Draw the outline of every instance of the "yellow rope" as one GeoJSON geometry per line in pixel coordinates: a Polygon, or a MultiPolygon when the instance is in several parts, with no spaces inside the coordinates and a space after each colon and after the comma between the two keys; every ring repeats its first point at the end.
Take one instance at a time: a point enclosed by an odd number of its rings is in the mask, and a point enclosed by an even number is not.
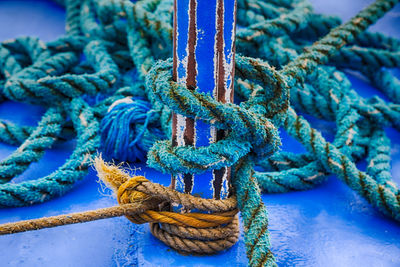
{"type": "Polygon", "coordinates": [[[235,244],[238,239],[239,226],[236,214],[238,213],[236,199],[233,197],[223,200],[205,199],[182,193],[172,189],[151,182],[143,176],[137,176],[131,177],[122,169],[117,166],[111,164],[107,164],[99,157],[95,159],[95,166],[100,178],[116,192],[118,202],[121,206],[128,203],[140,205],[144,208],[143,213],[137,213],[125,216],[134,223],[145,223],[147,222],[151,224],[151,232],[160,240],[176,250],[187,253],[204,254],[211,254],[228,248],[235,244]],[[211,213],[187,212],[174,212],[162,210],[162,207],[170,207],[171,204],[176,204],[182,206],[183,211],[196,209],[209,212],[211,213]],[[206,229],[214,233],[214,237],[206,238],[201,229],[206,229]],[[224,234],[229,233],[228,237],[224,234]]]}
{"type": "MultiPolygon", "coordinates": [[[[178,198],[188,198],[189,194],[184,194],[160,185],[156,186],[143,176],[137,176],[131,177],[119,167],[111,164],[106,164],[99,156],[95,161],[95,166],[100,178],[107,184],[116,191],[117,199],[120,204],[125,204],[129,203],[141,205],[144,203],[152,207],[158,206],[163,201],[158,197],[173,194],[179,196],[178,198]],[[150,187],[151,195],[141,191],[137,188],[144,184],[148,184],[150,187]]],[[[128,216],[130,220],[136,223],[163,223],[181,226],[199,228],[207,228],[214,227],[232,222],[233,218],[237,213],[237,209],[227,210],[210,214],[193,212],[185,213],[166,211],[159,211],[153,209],[146,210],[142,213],[138,214],[134,217],[128,216]]],[[[195,206],[200,206],[200,198],[192,197],[195,206]]]]}
{"type": "Polygon", "coordinates": [[[95,161],[95,166],[101,179],[115,191],[119,205],[114,207],[30,220],[22,221],[0,225],[0,235],[10,234],[84,222],[120,216],[125,216],[135,224],[150,223],[152,233],[159,239],[176,250],[187,253],[204,254],[211,254],[228,248],[235,244],[238,238],[239,229],[237,216],[238,212],[236,198],[232,197],[224,200],[205,199],[178,192],[170,188],[151,182],[143,176],[131,177],[119,167],[111,164],[106,164],[99,156],[95,161]],[[182,206],[182,210],[195,210],[206,211],[211,213],[190,212],[182,213],[162,210],[166,203],[182,206]]]}

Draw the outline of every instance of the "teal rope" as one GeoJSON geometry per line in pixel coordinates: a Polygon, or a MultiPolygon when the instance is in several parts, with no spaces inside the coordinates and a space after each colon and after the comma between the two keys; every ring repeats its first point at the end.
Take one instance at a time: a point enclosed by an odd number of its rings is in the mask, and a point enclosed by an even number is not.
{"type": "Polygon", "coordinates": [[[235,96],[239,100],[237,104],[221,104],[208,95],[190,91],[172,81],[170,54],[172,50],[172,1],[146,0],[134,3],[122,0],[57,1],[67,7],[66,35],[46,44],[36,38],[24,37],[0,43],[0,99],[43,105],[47,110],[37,127],[20,126],[7,121],[0,121],[0,141],[21,147],[0,164],[0,206],[22,206],[42,202],[65,193],[84,177],[93,157],[100,148],[107,156],[126,161],[145,160],[146,151],[148,165],[166,173],[200,173],[211,169],[232,166],[233,174],[232,181],[242,215],[247,253],[251,266],[276,266],[270,247],[267,213],[261,199],[261,192],[283,192],[309,189],[323,182],[327,176],[333,173],[380,210],[396,220],[400,220],[400,192],[390,175],[390,142],[382,128],[390,126],[400,131],[400,82],[386,68],[399,67],[400,40],[376,33],[364,31],[399,1],[379,0],[343,26],[338,18],[313,13],[311,5],[305,0],[274,0],[266,2],[255,0],[238,0],[238,18],[236,71],[235,96]],[[207,147],[172,147],[169,140],[161,140],[170,135],[171,111],[212,124],[218,128],[229,130],[227,137],[207,147]],[[76,148],[64,165],[48,176],[16,184],[6,183],[40,158],[53,143],[77,138],[76,148]],[[350,68],[363,74],[393,102],[386,102],[379,98],[364,99],[355,92],[340,68],[350,68]],[[334,140],[330,143],[301,116],[296,112],[303,112],[334,123],[337,127],[334,140]],[[307,152],[300,155],[278,150],[280,145],[278,130],[281,126],[305,146],[307,152]],[[365,158],[369,164],[365,172],[358,171],[354,163],[365,158]]]}
{"type": "Polygon", "coordinates": [[[0,123],[0,141],[7,144],[12,145],[19,145],[23,143],[25,139],[27,139],[30,135],[33,130],[33,128],[32,127],[22,126],[22,127],[14,123],[3,120],[1,120],[0,123]]]}
{"type": "Polygon", "coordinates": [[[31,134],[21,145],[18,149],[4,160],[0,161],[0,183],[5,183],[9,181],[14,177],[24,172],[29,167],[30,163],[38,161],[44,154],[45,149],[51,147],[56,140],[61,131],[61,125],[64,119],[61,113],[54,108],[50,108],[44,115],[38,125],[38,126],[31,134]]]}
{"type": "Polygon", "coordinates": [[[39,202],[42,202],[63,194],[72,188],[76,182],[82,179],[87,173],[88,168],[91,164],[91,156],[96,153],[99,144],[98,127],[98,121],[93,116],[92,110],[82,99],[75,99],[71,101],[70,106],[67,110],[69,112],[78,136],[75,150],[65,163],[54,172],[48,176],[31,181],[27,181],[16,184],[9,183],[0,185],[0,202],[2,206],[24,206],[39,202]]]}

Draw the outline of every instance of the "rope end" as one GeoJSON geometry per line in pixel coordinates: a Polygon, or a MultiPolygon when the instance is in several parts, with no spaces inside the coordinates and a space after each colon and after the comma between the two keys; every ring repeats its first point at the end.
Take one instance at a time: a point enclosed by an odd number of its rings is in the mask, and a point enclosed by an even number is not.
{"type": "Polygon", "coordinates": [[[98,176],[102,182],[104,182],[107,186],[111,188],[115,191],[117,191],[120,186],[128,180],[130,179],[130,178],[129,174],[122,169],[117,165],[111,163],[107,163],[105,162],[100,153],[94,160],[94,166],[98,174],[98,176]]]}

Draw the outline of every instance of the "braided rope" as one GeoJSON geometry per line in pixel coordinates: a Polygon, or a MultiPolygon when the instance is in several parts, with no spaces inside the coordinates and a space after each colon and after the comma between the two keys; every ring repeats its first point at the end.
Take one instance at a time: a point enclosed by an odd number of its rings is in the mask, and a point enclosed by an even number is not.
{"type": "MultiPolygon", "coordinates": [[[[400,131],[399,80],[385,69],[399,66],[400,41],[377,33],[362,32],[398,2],[394,0],[379,0],[341,27],[339,18],[315,14],[306,0],[280,1],[238,0],[238,24],[242,26],[237,32],[237,51],[251,57],[236,56],[236,92],[241,104],[221,104],[207,95],[189,91],[173,82],[171,76],[171,60],[165,60],[171,51],[172,37],[171,17],[172,1],[146,0],[135,3],[123,0],[67,0],[66,35],[46,44],[35,38],[23,37],[0,43],[0,98],[42,105],[48,109],[37,128],[21,126],[5,121],[0,121],[0,140],[21,147],[8,158],[0,163],[0,178],[4,183],[21,173],[55,141],[77,137],[77,147],[65,164],[50,176],[18,184],[6,183],[0,185],[0,206],[23,206],[44,201],[67,192],[76,182],[84,177],[94,155],[98,148],[121,160],[143,160],[147,150],[149,165],[167,173],[200,173],[210,169],[232,166],[237,205],[242,214],[247,252],[251,266],[275,266],[274,258],[270,250],[267,214],[259,191],[278,192],[309,189],[324,181],[326,176],[333,173],[384,213],[399,221],[400,217],[400,192],[390,175],[390,142],[382,128],[390,126],[400,131]],[[169,141],[156,141],[170,135],[171,111],[193,118],[197,118],[230,132],[227,137],[207,147],[172,147],[169,141]],[[386,102],[379,98],[364,99],[355,92],[340,68],[351,68],[363,74],[393,102],[386,102]],[[337,124],[335,139],[330,143],[302,117],[297,114],[298,110],[337,124]],[[281,125],[307,148],[307,153],[299,155],[277,150],[280,144],[277,130],[281,125]],[[369,165],[365,172],[358,171],[354,162],[365,157],[369,165]],[[254,165],[258,165],[264,171],[254,171],[254,165]],[[113,123],[126,123],[119,129],[113,123]],[[122,152],[129,147],[136,153],[122,152]],[[100,127],[102,142],[100,147],[100,127]]],[[[151,221],[151,232],[165,243],[184,253],[210,253],[228,248],[237,241],[237,220],[233,213],[225,214],[226,210],[217,210],[216,225],[227,224],[206,230],[183,223],[190,219],[177,218],[169,212],[152,207],[139,216],[122,203],[119,208],[109,212],[118,216],[127,214],[138,222],[151,221]]],[[[138,185],[129,179],[111,186],[122,189],[118,201],[131,203],[131,188],[161,189],[143,180],[138,185]]],[[[191,197],[176,198],[175,193],[163,190],[166,197],[154,202],[185,201],[191,197]]],[[[89,217],[79,216],[74,219],[63,218],[67,223],[84,222],[89,217]]],[[[201,217],[194,224],[209,227],[201,217]]],[[[100,213],[93,214],[93,219],[106,217],[100,213]]],[[[44,226],[58,224],[54,221],[44,226]]],[[[35,229],[36,224],[31,224],[30,229],[35,229]]]]}
{"type": "Polygon", "coordinates": [[[117,198],[120,206],[92,211],[24,221],[0,225],[0,234],[10,234],[70,224],[78,223],[124,215],[131,221],[137,224],[151,223],[151,232],[163,242],[180,252],[196,254],[212,254],[230,247],[237,242],[239,234],[236,199],[233,197],[223,200],[205,199],[184,194],[158,184],[152,183],[143,176],[132,177],[116,166],[107,164],[100,158],[96,158],[95,166],[101,179],[117,192],[117,198]],[[159,210],[161,204],[167,202],[171,204],[181,205],[186,210],[193,209],[211,212],[212,213],[199,213],[195,212],[185,213],[179,213],[159,210]]]}
{"type": "Polygon", "coordinates": [[[25,181],[17,184],[13,183],[8,183],[0,185],[0,204],[3,206],[24,206],[44,201],[63,194],[73,187],[75,183],[83,178],[86,174],[88,169],[91,164],[91,158],[96,152],[98,147],[99,139],[97,135],[98,121],[94,119],[92,111],[82,99],[74,99],[69,110],[78,137],[76,141],[77,143],[75,150],[66,162],[53,173],[45,177],[30,181],[25,181]]]}
{"type": "MultiPolygon", "coordinates": [[[[196,148],[188,147],[173,148],[169,141],[157,142],[150,150],[148,156],[149,165],[161,171],[172,173],[198,173],[213,168],[219,168],[236,164],[233,180],[245,227],[247,252],[251,266],[274,265],[274,259],[270,250],[266,213],[265,208],[261,201],[259,190],[248,158],[243,158],[249,149],[259,157],[264,157],[274,151],[275,146],[273,128],[265,119],[270,118],[277,126],[286,114],[285,129],[305,145],[312,154],[311,158],[319,160],[300,169],[284,182],[292,187],[299,188],[292,182],[303,184],[322,176],[327,172],[334,172],[350,186],[383,212],[395,219],[399,220],[399,190],[393,182],[383,184],[378,184],[366,174],[358,171],[351,159],[323,139],[320,133],[313,129],[290,108],[287,113],[287,89],[303,85],[306,78],[313,73],[342,47],[355,39],[358,34],[375,21],[394,5],[395,1],[377,1],[350,21],[332,30],[327,36],[316,42],[302,54],[285,66],[279,73],[260,60],[237,58],[237,73],[240,78],[254,80],[250,83],[242,82],[243,86],[254,83],[256,86],[246,86],[252,89],[247,101],[238,106],[231,104],[220,104],[208,96],[178,85],[172,81],[170,61],[160,62],[148,73],[146,84],[149,92],[150,99],[155,98],[171,108],[174,112],[211,123],[219,129],[230,129],[230,136],[207,147],[196,148]],[[305,173],[310,176],[301,177],[305,173]],[[262,118],[257,117],[261,114],[262,118]],[[266,142],[269,146],[265,147],[266,142]]],[[[339,126],[336,144],[345,151],[354,135],[358,133],[357,122],[362,114],[358,114],[356,110],[352,110],[351,103],[348,96],[342,95],[337,98],[329,91],[330,102],[336,102],[336,110],[333,114],[339,126]]],[[[258,35],[265,37],[258,29],[245,40],[251,42],[257,40],[258,35]]],[[[398,116],[395,112],[392,119],[380,119],[390,123],[398,116]]],[[[283,187],[277,180],[271,179],[273,183],[283,187]]],[[[262,185],[262,174],[257,177],[262,185]]],[[[325,90],[330,87],[324,86],[325,90]]]]}
{"type": "Polygon", "coordinates": [[[40,159],[43,154],[45,149],[50,147],[55,141],[61,130],[61,124],[64,118],[60,113],[51,108],[44,115],[38,125],[38,126],[14,153],[9,156],[4,160],[0,162],[0,183],[4,183],[9,181],[15,176],[20,174],[28,168],[29,164],[40,159]]]}

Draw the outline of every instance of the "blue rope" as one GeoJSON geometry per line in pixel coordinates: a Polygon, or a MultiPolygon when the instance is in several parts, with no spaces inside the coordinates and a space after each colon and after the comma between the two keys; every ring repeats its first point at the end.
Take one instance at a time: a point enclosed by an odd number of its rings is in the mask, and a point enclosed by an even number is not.
{"type": "Polygon", "coordinates": [[[153,127],[149,127],[154,113],[149,102],[139,98],[133,98],[129,97],[116,101],[107,113],[102,120],[101,125],[102,132],[101,139],[101,146],[102,150],[107,156],[120,161],[131,161],[142,160],[146,157],[147,152],[156,140],[164,139],[165,138],[162,132],[157,128],[153,127]]]}

